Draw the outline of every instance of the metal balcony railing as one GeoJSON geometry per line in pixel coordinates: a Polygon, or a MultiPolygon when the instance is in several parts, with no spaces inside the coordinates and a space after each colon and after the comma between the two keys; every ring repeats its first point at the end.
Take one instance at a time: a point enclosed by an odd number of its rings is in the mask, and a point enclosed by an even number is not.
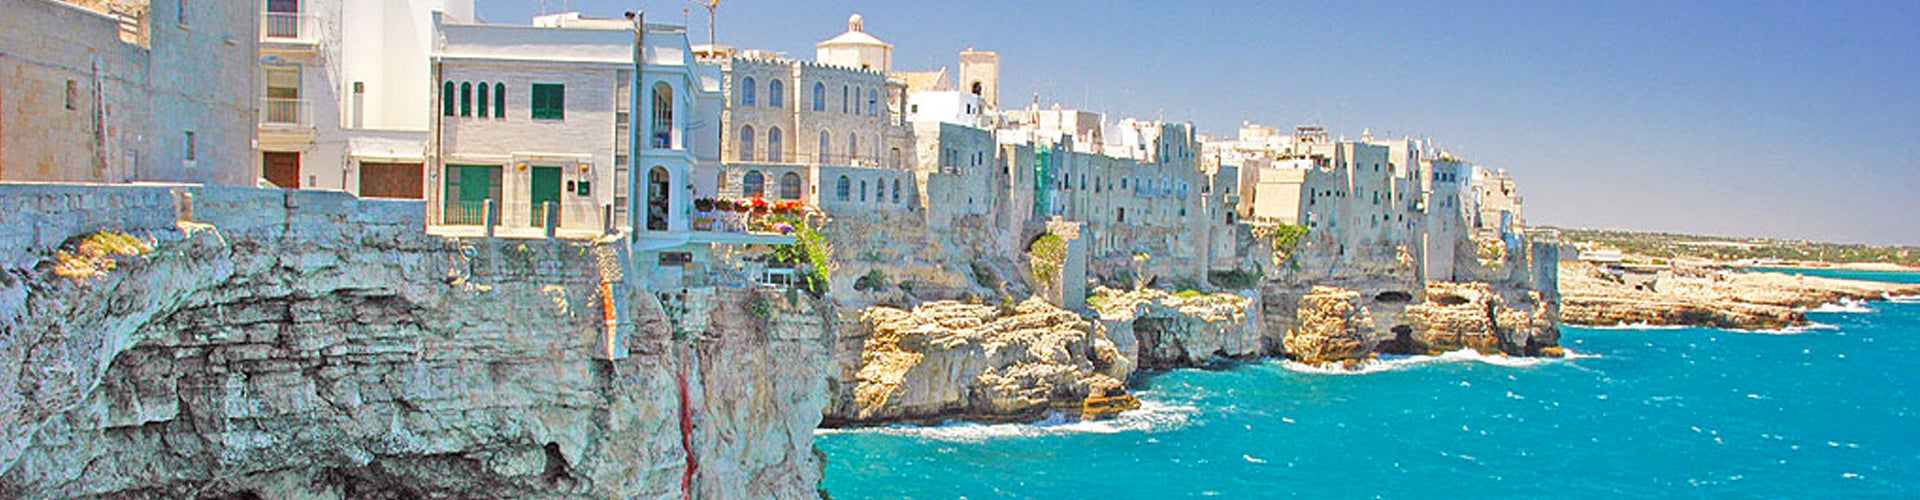
{"type": "Polygon", "coordinates": [[[315,17],[299,13],[265,12],[261,24],[261,41],[296,42],[312,42],[316,40],[315,17]]]}
{"type": "Polygon", "coordinates": [[[262,98],[260,106],[260,121],[262,125],[271,126],[286,126],[305,127],[312,126],[310,111],[311,105],[307,100],[297,99],[271,98],[262,98]]]}
{"type": "Polygon", "coordinates": [[[465,225],[478,226],[485,225],[488,219],[493,216],[490,206],[492,200],[482,201],[448,201],[444,210],[441,223],[445,225],[465,225]]]}

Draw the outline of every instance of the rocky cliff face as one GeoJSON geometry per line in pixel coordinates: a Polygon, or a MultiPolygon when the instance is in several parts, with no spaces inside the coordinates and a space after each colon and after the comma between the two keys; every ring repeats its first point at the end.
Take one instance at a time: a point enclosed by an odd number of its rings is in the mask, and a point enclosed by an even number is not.
{"type": "Polygon", "coordinates": [[[174,228],[167,189],[131,189],[107,195],[77,187],[56,193],[0,186],[0,199],[12,205],[0,224],[33,235],[8,244],[0,288],[0,363],[0,422],[0,497],[245,498],[570,498],[812,498],[819,474],[810,439],[824,402],[830,328],[813,302],[740,290],[696,291],[670,312],[647,294],[633,293],[631,357],[607,360],[606,320],[620,269],[614,245],[453,241],[421,234],[420,205],[359,202],[338,194],[195,188],[203,224],[190,234],[174,228]],[[152,245],[148,254],[105,256],[92,274],[69,273],[54,247],[71,236],[94,234],[107,223],[152,245]]]}
{"type": "Polygon", "coordinates": [[[1368,310],[1361,305],[1361,294],[1355,291],[1326,287],[1317,287],[1300,299],[1295,322],[1285,336],[1284,345],[1289,356],[1304,363],[1315,364],[1350,362],[1364,359],[1370,356],[1376,343],[1373,333],[1373,320],[1368,310]]]}
{"type": "Polygon", "coordinates": [[[979,421],[1010,421],[1039,419],[1056,407],[1075,414],[1086,397],[1121,393],[1131,366],[1097,324],[1032,298],[1009,309],[950,301],[926,303],[910,311],[880,306],[865,310],[856,326],[843,329],[843,341],[859,342],[857,357],[842,356],[843,377],[825,423],[837,426],[909,421],[935,423],[951,419],[979,421]]]}
{"type": "Polygon", "coordinates": [[[1404,331],[1406,338],[1396,335],[1392,349],[1403,353],[1430,353],[1469,349],[1485,354],[1503,354],[1519,356],[1558,356],[1558,327],[1551,317],[1551,309],[1536,291],[1509,291],[1502,293],[1483,283],[1455,283],[1431,282],[1425,289],[1427,301],[1408,307],[1406,314],[1412,327],[1404,331]]]}
{"type": "Polygon", "coordinates": [[[1142,369],[1166,369],[1201,366],[1217,359],[1257,357],[1278,353],[1279,340],[1268,333],[1260,315],[1256,314],[1257,297],[1228,293],[1206,294],[1171,294],[1157,289],[1145,289],[1122,293],[1118,290],[1099,288],[1091,302],[1108,333],[1120,350],[1134,360],[1133,365],[1142,369]]]}
{"type": "Polygon", "coordinates": [[[1920,286],[1767,273],[1745,273],[1681,266],[1636,277],[1615,274],[1589,263],[1568,263],[1560,266],[1560,287],[1564,297],[1563,319],[1569,324],[1603,326],[1625,324],[1676,325],[1758,330],[1777,329],[1806,324],[1805,310],[1847,301],[1881,300],[1888,296],[1920,295],[1920,286]]]}

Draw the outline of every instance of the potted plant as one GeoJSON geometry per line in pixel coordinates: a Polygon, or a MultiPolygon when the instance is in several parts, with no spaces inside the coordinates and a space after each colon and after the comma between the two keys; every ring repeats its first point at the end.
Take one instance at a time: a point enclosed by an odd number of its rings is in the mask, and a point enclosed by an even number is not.
{"type": "Polygon", "coordinates": [[[733,204],[726,200],[709,200],[709,203],[713,205],[719,211],[724,213],[733,211],[733,204]]]}
{"type": "Polygon", "coordinates": [[[697,211],[702,212],[709,212],[713,210],[714,206],[714,201],[709,198],[699,198],[694,200],[694,204],[697,211]]]}

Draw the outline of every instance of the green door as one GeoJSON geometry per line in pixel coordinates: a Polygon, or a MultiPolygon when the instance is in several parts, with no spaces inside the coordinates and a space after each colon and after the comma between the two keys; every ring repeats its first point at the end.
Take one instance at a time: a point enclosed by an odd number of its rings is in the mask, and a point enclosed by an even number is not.
{"type": "Polygon", "coordinates": [[[549,207],[558,214],[561,191],[561,168],[557,167],[532,167],[530,203],[531,201],[532,226],[537,227],[544,227],[546,216],[545,208],[549,207]]]}
{"type": "Polygon", "coordinates": [[[446,194],[445,224],[479,225],[485,222],[485,210],[487,200],[500,200],[500,166],[468,165],[448,165],[445,190],[446,194]]]}

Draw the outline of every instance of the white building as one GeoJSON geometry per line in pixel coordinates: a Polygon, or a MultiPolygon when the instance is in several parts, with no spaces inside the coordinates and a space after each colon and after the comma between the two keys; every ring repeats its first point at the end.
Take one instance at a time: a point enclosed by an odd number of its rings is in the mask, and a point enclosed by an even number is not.
{"type": "Polygon", "coordinates": [[[422,199],[425,195],[426,163],[434,84],[428,60],[434,37],[434,16],[439,15],[453,22],[470,23],[474,18],[473,0],[257,0],[261,8],[258,170],[260,178],[284,188],[345,190],[366,197],[422,199]]]}

